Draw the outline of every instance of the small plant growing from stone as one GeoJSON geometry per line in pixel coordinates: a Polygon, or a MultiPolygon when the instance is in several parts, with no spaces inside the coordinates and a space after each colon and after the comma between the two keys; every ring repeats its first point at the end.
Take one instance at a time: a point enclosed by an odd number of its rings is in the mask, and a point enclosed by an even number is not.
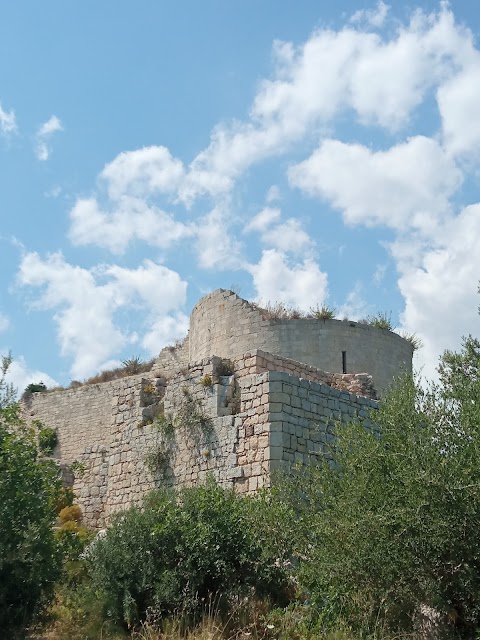
{"type": "Polygon", "coordinates": [[[203,387],[210,388],[212,387],[214,383],[212,375],[207,373],[200,379],[200,383],[203,387]]]}
{"type": "Polygon", "coordinates": [[[385,329],[390,331],[394,330],[396,325],[393,324],[391,320],[391,313],[383,312],[377,312],[376,314],[367,316],[367,318],[361,321],[372,326],[376,328],[385,329]]]}
{"type": "Polygon", "coordinates": [[[154,474],[166,475],[167,470],[170,468],[170,453],[163,445],[159,445],[147,452],[145,459],[145,464],[149,471],[154,474]]]}
{"type": "Polygon", "coordinates": [[[129,358],[122,361],[123,366],[125,371],[128,375],[132,375],[140,372],[143,364],[143,362],[140,356],[134,356],[129,358]]]}
{"type": "Polygon", "coordinates": [[[414,333],[402,332],[400,335],[411,344],[414,352],[422,348],[423,347],[423,343],[421,339],[414,333]]]}
{"type": "Polygon", "coordinates": [[[166,415],[162,413],[157,417],[155,422],[155,426],[162,435],[168,437],[174,434],[175,429],[175,425],[173,420],[170,415],[166,415]]]}
{"type": "Polygon", "coordinates": [[[70,470],[76,478],[77,477],[82,477],[86,471],[87,467],[85,463],[75,460],[70,464],[70,470]]]}
{"type": "Polygon", "coordinates": [[[259,310],[265,320],[281,320],[298,319],[304,316],[299,309],[290,306],[281,302],[266,302],[263,306],[255,304],[253,306],[259,310]]]}
{"type": "Polygon", "coordinates": [[[327,305],[322,305],[320,308],[317,304],[317,307],[311,307],[308,316],[317,319],[321,320],[325,320],[334,319],[336,316],[336,309],[327,305]]]}
{"type": "Polygon", "coordinates": [[[143,387],[143,391],[145,394],[149,394],[151,395],[156,393],[156,389],[152,383],[148,383],[143,387]]]}

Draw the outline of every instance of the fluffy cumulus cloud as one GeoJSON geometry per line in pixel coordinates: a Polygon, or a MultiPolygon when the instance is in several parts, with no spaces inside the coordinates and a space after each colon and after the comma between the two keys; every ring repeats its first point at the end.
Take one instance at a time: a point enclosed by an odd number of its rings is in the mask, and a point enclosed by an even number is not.
{"type": "Polygon", "coordinates": [[[375,9],[365,10],[358,10],[351,16],[350,22],[354,23],[360,23],[364,22],[373,27],[381,27],[384,23],[390,7],[380,0],[375,9]]]}
{"type": "Polygon", "coordinates": [[[49,119],[40,126],[36,134],[35,153],[39,161],[47,161],[51,153],[51,147],[50,142],[53,135],[58,132],[63,131],[63,126],[60,120],[56,115],[52,115],[49,119]]]}
{"type": "Polygon", "coordinates": [[[172,157],[167,148],[163,146],[150,146],[138,150],[120,153],[111,163],[106,165],[100,176],[105,183],[110,197],[114,200],[118,200],[124,196],[147,197],[156,193],[175,194],[184,176],[184,169],[181,161],[172,157]]]}
{"type": "Polygon", "coordinates": [[[291,262],[284,253],[275,249],[264,250],[259,262],[249,267],[253,278],[258,300],[265,302],[275,302],[280,301],[299,309],[306,311],[317,304],[322,304],[327,296],[327,287],[328,281],[326,273],[322,272],[317,263],[309,259],[302,262],[291,262]]]}
{"type": "Polygon", "coordinates": [[[259,231],[261,240],[266,246],[275,248],[282,252],[289,252],[295,254],[309,254],[313,246],[313,241],[303,228],[301,222],[297,219],[293,218],[289,218],[284,222],[281,221],[281,213],[280,209],[271,207],[265,207],[248,222],[244,229],[245,232],[259,231]]]}
{"type": "MultiPolygon", "coordinates": [[[[459,195],[474,171],[479,147],[480,56],[470,31],[456,23],[448,3],[441,2],[436,12],[413,11],[408,22],[392,21],[387,3],[379,1],[374,9],[356,12],[343,29],[318,28],[304,43],[275,42],[272,76],[263,79],[245,119],[221,122],[212,130],[208,145],[190,160],[182,161],[161,145],[121,153],[101,170],[95,194],[78,199],[71,210],[70,241],[79,245],[93,244],[117,253],[125,252],[133,240],[164,250],[183,242],[195,251],[200,269],[241,269],[250,274],[259,299],[281,300],[304,309],[327,298],[327,277],[314,258],[314,233],[292,215],[283,217],[277,205],[281,192],[276,184],[268,190],[265,209],[250,217],[238,213],[246,182],[240,179],[257,163],[295,151],[295,160],[288,172],[288,186],[279,175],[273,178],[285,190],[293,186],[296,196],[314,197],[340,212],[346,224],[387,228],[396,239],[389,247],[398,269],[398,286],[405,300],[404,329],[421,334],[425,344],[425,360],[430,360],[463,331],[473,330],[477,309],[458,318],[453,309],[470,301],[479,273],[473,238],[478,237],[476,204],[458,212],[459,195]],[[338,126],[347,116],[359,131],[376,141],[369,146],[338,134],[338,126]],[[435,111],[422,132],[415,130],[420,107],[435,111]],[[247,254],[251,238],[256,235],[262,247],[258,260],[247,254]]],[[[22,271],[25,283],[46,287],[39,302],[55,310],[63,351],[73,355],[77,372],[91,369],[93,348],[84,349],[85,333],[99,336],[95,367],[129,339],[115,324],[111,310],[142,297],[143,290],[133,271],[128,273],[105,269],[101,275],[95,271],[74,268],[58,256],[43,260],[29,256],[23,260],[38,260],[34,277],[22,271]],[[82,330],[94,321],[80,315],[84,295],[100,318],[98,331],[82,330]],[[78,287],[63,286],[68,281],[78,282],[78,287]],[[54,261],[60,261],[54,276],[54,261]]],[[[151,320],[142,340],[146,349],[166,341],[176,323],[185,322],[177,303],[151,320]]],[[[350,316],[365,308],[361,286],[353,289],[343,306],[350,316]]],[[[185,284],[172,271],[176,292],[185,284]]],[[[382,272],[377,270],[374,285],[382,280],[382,272]]]]}
{"type": "Polygon", "coordinates": [[[116,254],[121,254],[126,251],[130,243],[137,239],[149,245],[163,249],[167,249],[175,243],[192,235],[194,231],[191,226],[176,220],[174,216],[155,205],[151,205],[144,199],[125,194],[119,201],[109,204],[110,209],[103,209],[96,198],[85,198],[77,200],[70,213],[71,226],[69,232],[70,239],[74,245],[84,245],[93,244],[107,249],[116,254]]]}
{"type": "Polygon", "coordinates": [[[59,252],[43,258],[36,253],[28,253],[23,256],[18,275],[18,281],[22,285],[41,289],[34,305],[40,309],[53,310],[62,354],[73,359],[71,374],[74,379],[83,378],[102,368],[114,354],[136,340],[136,336],[116,324],[114,314],[120,310],[143,310],[146,317],[145,334],[149,335],[153,332],[164,341],[155,345],[150,337],[145,345],[153,355],[171,339],[178,335],[177,330],[183,330],[184,317],[179,311],[185,300],[187,285],[177,273],[163,266],[147,260],[140,268],[131,270],[113,265],[102,265],[89,270],[69,264],[59,252]],[[179,323],[169,327],[170,331],[159,332],[156,328],[158,317],[170,314],[178,317],[179,323]]]}
{"type": "Polygon", "coordinates": [[[400,230],[414,228],[430,233],[435,225],[450,211],[450,198],[461,184],[462,174],[451,159],[435,140],[422,136],[416,136],[385,151],[375,152],[360,144],[350,144],[328,139],[322,142],[308,159],[292,167],[289,172],[290,182],[309,194],[320,197],[342,212],[346,222],[373,225],[381,224],[400,230]]]}
{"type": "Polygon", "coordinates": [[[457,350],[460,336],[472,333],[478,335],[479,321],[476,300],[476,295],[480,273],[480,255],[478,251],[478,239],[480,235],[480,203],[466,208],[454,219],[447,222],[437,236],[437,240],[422,251],[412,253],[410,246],[404,247],[405,241],[399,240],[392,247],[393,254],[397,259],[400,274],[399,283],[400,290],[405,300],[405,310],[402,317],[402,326],[408,333],[416,333],[422,340],[423,346],[418,355],[418,364],[427,378],[435,377],[435,370],[439,353],[448,348],[457,350]]]}
{"type": "Polygon", "coordinates": [[[438,105],[442,121],[442,131],[444,144],[451,154],[468,158],[472,153],[475,159],[479,157],[480,134],[480,120],[478,116],[478,106],[480,102],[480,55],[477,51],[467,57],[459,73],[454,75],[447,81],[439,87],[437,94],[438,105]]]}
{"type": "Polygon", "coordinates": [[[4,135],[14,134],[17,130],[17,126],[15,114],[13,110],[8,111],[4,110],[0,102],[0,133],[4,135]]]}

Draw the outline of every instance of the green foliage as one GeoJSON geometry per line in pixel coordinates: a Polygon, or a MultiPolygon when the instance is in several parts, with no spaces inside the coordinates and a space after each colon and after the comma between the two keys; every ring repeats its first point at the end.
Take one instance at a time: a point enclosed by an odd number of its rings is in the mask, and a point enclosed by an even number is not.
{"type": "Polygon", "coordinates": [[[57,515],[64,508],[73,504],[75,496],[71,487],[60,486],[55,497],[54,502],[54,508],[57,515]]]}
{"type": "Polygon", "coordinates": [[[395,325],[393,325],[391,318],[391,313],[383,312],[377,312],[376,314],[370,315],[365,319],[361,320],[361,322],[365,323],[377,328],[384,329],[391,331],[395,330],[395,325]]]}
{"type": "Polygon", "coordinates": [[[43,392],[47,391],[47,387],[46,386],[43,382],[38,382],[40,383],[31,383],[26,387],[24,392],[25,394],[29,394],[39,392],[43,392]]]}
{"type": "Polygon", "coordinates": [[[87,470],[87,466],[85,463],[75,460],[69,466],[71,473],[76,477],[82,477],[86,471],[87,470]]]}
{"type": "Polygon", "coordinates": [[[379,411],[372,417],[377,429],[368,431],[359,423],[337,426],[333,451],[334,465],[326,461],[294,487],[292,505],[298,505],[299,553],[307,558],[301,569],[301,579],[327,624],[337,625],[340,618],[355,629],[373,633],[379,624],[391,630],[411,631],[420,605],[424,604],[439,610],[445,619],[455,620],[457,628],[469,633],[480,625],[480,544],[477,532],[480,520],[480,407],[480,351],[478,342],[467,342],[462,354],[445,354],[441,365],[442,387],[425,392],[409,376],[381,403],[379,411]]]}
{"type": "Polygon", "coordinates": [[[9,354],[1,357],[0,374],[0,410],[1,410],[10,405],[15,401],[16,395],[16,390],[11,383],[6,382],[5,378],[8,370],[13,360],[10,352],[9,354]]]}
{"type": "Polygon", "coordinates": [[[72,520],[68,520],[63,522],[60,528],[56,529],[55,536],[61,550],[64,560],[70,561],[79,559],[81,554],[84,550],[88,543],[92,540],[92,536],[86,528],[80,525],[78,521],[72,520]]]}
{"type": "Polygon", "coordinates": [[[140,356],[133,356],[129,358],[122,361],[125,370],[128,375],[132,375],[138,373],[142,371],[142,365],[144,364],[140,356]]]}
{"type": "Polygon", "coordinates": [[[206,485],[183,490],[178,494],[164,492],[152,494],[143,509],[130,509],[116,519],[103,538],[95,539],[89,558],[94,583],[106,598],[108,610],[119,620],[131,626],[145,619],[148,609],[149,615],[159,618],[178,610],[194,615],[213,599],[217,602],[219,610],[227,610],[240,596],[255,595],[281,601],[286,587],[286,573],[272,550],[273,540],[268,548],[262,547],[262,536],[257,537],[258,525],[252,517],[248,500],[221,488],[209,481],[206,485]]]}
{"type": "Polygon", "coordinates": [[[400,335],[411,344],[414,352],[422,348],[423,344],[422,340],[414,333],[410,333],[404,332],[400,334],[400,335]]]}
{"type": "Polygon", "coordinates": [[[334,319],[336,316],[336,309],[323,304],[320,308],[318,305],[314,308],[310,308],[310,313],[309,311],[308,317],[312,317],[316,319],[326,320],[330,319],[334,319]]]}
{"type": "Polygon", "coordinates": [[[23,630],[42,610],[51,598],[55,581],[59,575],[60,557],[53,536],[52,526],[55,519],[54,503],[58,494],[59,484],[56,466],[48,461],[42,463],[37,460],[37,448],[33,432],[28,432],[19,417],[19,409],[15,404],[0,410],[0,628],[4,636],[10,638],[23,637],[23,630]]]}
{"type": "Polygon", "coordinates": [[[38,434],[38,445],[39,449],[43,454],[48,455],[52,454],[56,445],[58,441],[58,437],[55,429],[49,427],[41,428],[38,434]]]}

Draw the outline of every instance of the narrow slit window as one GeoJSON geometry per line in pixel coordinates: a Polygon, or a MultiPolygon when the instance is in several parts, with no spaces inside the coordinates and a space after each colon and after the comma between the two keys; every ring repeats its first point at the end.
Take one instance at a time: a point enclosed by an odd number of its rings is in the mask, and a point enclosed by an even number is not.
{"type": "Polygon", "coordinates": [[[346,374],[347,372],[347,366],[346,351],[342,351],[342,370],[343,374],[346,374]]]}

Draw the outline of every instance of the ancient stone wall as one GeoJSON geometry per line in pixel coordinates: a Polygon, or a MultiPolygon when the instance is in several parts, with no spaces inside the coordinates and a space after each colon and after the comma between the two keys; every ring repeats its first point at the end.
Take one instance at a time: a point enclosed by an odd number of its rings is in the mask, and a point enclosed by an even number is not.
{"type": "Polygon", "coordinates": [[[403,370],[410,371],[413,352],[412,345],[402,337],[390,331],[351,321],[306,319],[282,320],[269,320],[264,318],[260,310],[230,291],[217,290],[201,299],[194,308],[191,315],[189,338],[190,361],[196,361],[214,354],[227,358],[234,358],[251,351],[252,347],[333,373],[343,373],[345,364],[346,373],[367,373],[372,376],[374,385],[380,395],[403,370]]]}
{"type": "Polygon", "coordinates": [[[337,376],[264,352],[256,351],[228,364],[218,357],[204,359],[169,377],[155,377],[149,373],[59,392],[33,394],[23,408],[27,421],[40,420],[46,425],[57,429],[59,443],[53,455],[61,464],[74,467],[74,489],[88,525],[101,528],[115,512],[140,503],[148,491],[159,486],[187,486],[203,481],[209,473],[221,484],[248,493],[270,483],[272,471],[285,468],[292,462],[312,465],[332,435],[333,420],[348,420],[355,416],[366,419],[366,408],[377,406],[373,400],[332,387],[326,383],[347,384],[368,394],[371,382],[359,376],[337,376]]]}
{"type": "Polygon", "coordinates": [[[273,471],[290,471],[292,464],[314,465],[332,440],[335,421],[348,421],[357,416],[368,427],[368,412],[376,406],[377,390],[381,393],[401,369],[411,370],[412,345],[396,334],[357,323],[316,319],[268,320],[260,310],[231,292],[219,290],[203,298],[192,311],[190,333],[181,343],[163,350],[150,372],[99,384],[89,384],[60,392],[31,394],[22,406],[27,421],[37,420],[57,430],[58,444],[53,454],[61,465],[74,471],[74,489],[88,525],[101,528],[115,512],[140,503],[148,491],[159,486],[187,486],[203,481],[209,473],[222,485],[235,487],[239,492],[251,492],[270,483],[273,471]]]}
{"type": "Polygon", "coordinates": [[[168,375],[187,367],[190,361],[189,358],[189,337],[188,334],[185,338],[174,345],[168,346],[163,349],[156,360],[152,372],[159,375],[168,375]]]}

